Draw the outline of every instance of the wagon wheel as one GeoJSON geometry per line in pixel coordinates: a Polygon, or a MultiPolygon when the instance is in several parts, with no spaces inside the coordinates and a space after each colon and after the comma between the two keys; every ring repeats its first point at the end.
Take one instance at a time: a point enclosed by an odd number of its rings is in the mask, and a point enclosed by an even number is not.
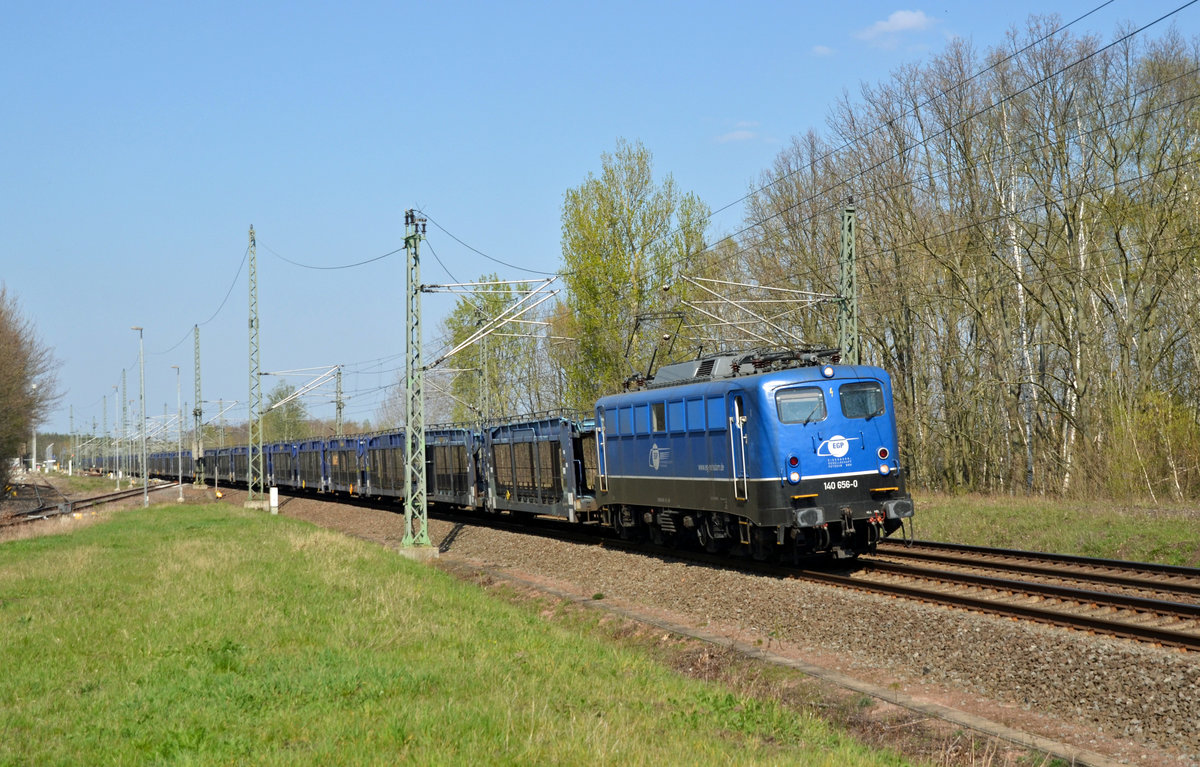
{"type": "Polygon", "coordinates": [[[637,536],[637,530],[635,526],[625,524],[622,513],[618,510],[613,517],[613,525],[617,532],[621,540],[629,541],[634,540],[637,536]]]}
{"type": "Polygon", "coordinates": [[[702,548],[708,553],[721,553],[728,549],[728,540],[715,537],[712,530],[712,519],[706,515],[696,527],[697,539],[702,548]]]}
{"type": "Polygon", "coordinates": [[[751,539],[750,548],[752,558],[756,561],[766,561],[770,560],[775,552],[775,544],[772,533],[769,529],[755,527],[751,531],[751,539]]]}

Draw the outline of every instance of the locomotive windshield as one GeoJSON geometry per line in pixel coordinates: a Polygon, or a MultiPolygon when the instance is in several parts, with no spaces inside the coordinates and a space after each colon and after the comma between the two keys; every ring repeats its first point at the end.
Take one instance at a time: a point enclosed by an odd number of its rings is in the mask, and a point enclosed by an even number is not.
{"type": "Polygon", "coordinates": [[[800,423],[804,424],[824,420],[826,416],[826,409],[822,391],[818,388],[798,388],[779,391],[776,397],[777,408],[779,419],[782,423],[800,423]]]}
{"type": "Polygon", "coordinates": [[[841,386],[839,391],[843,415],[848,418],[868,418],[879,415],[885,412],[882,388],[876,381],[849,383],[841,386]]]}

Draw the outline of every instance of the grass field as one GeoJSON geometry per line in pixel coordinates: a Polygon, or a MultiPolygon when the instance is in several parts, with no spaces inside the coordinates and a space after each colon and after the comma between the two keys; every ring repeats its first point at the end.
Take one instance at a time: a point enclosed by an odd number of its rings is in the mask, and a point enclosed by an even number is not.
{"type": "Polygon", "coordinates": [[[914,499],[916,504],[916,533],[919,538],[977,545],[1037,550],[1096,557],[1125,559],[1200,567],[1200,511],[1197,507],[1167,506],[1135,506],[1110,502],[998,496],[956,496],[917,494],[914,499]]]}
{"type": "MultiPolygon", "coordinates": [[[[60,490],[68,495],[79,494],[87,494],[113,492],[117,490],[116,480],[106,477],[77,474],[71,476],[61,473],[57,473],[49,476],[60,490]]],[[[120,489],[128,489],[132,486],[129,478],[122,478],[120,489]]],[[[137,484],[140,486],[140,479],[137,484]]]]}
{"type": "Polygon", "coordinates": [[[727,688],[681,677],[647,656],[541,618],[534,608],[499,600],[434,568],[409,562],[384,549],[285,518],[212,505],[132,510],[74,532],[0,544],[0,640],[5,664],[0,679],[0,764],[516,764],[760,764],[867,765],[904,763],[898,755],[868,749],[809,712],[730,693],[727,688]]]}

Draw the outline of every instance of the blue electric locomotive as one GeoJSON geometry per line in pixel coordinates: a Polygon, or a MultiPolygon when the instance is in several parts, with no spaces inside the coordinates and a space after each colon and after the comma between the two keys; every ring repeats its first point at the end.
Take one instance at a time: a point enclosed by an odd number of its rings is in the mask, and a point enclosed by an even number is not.
{"type": "MultiPolygon", "coordinates": [[[[899,458],[890,377],[879,367],[834,365],[836,352],[775,351],[715,356],[666,366],[651,380],[636,380],[624,393],[599,399],[594,418],[552,414],[532,415],[478,429],[436,425],[425,432],[428,502],[488,511],[554,516],[574,522],[609,525],[626,537],[645,535],[661,542],[697,543],[712,551],[735,549],[762,559],[777,553],[795,558],[822,551],[845,557],[871,551],[879,539],[900,529],[914,511],[899,458]]],[[[282,488],[403,499],[405,490],[404,431],[265,445],[267,479],[282,488]]],[[[239,446],[204,451],[205,472],[221,484],[244,482],[249,470],[249,447],[239,446]]],[[[174,453],[151,456],[150,472],[170,478],[177,472],[174,453]]],[[[185,478],[197,467],[185,459],[185,478]]]]}
{"type": "Polygon", "coordinates": [[[606,511],[606,521],[626,536],[647,531],[656,541],[686,536],[715,551],[743,544],[758,559],[780,550],[796,556],[827,550],[837,556],[853,556],[872,549],[881,536],[895,532],[914,511],[899,460],[890,379],[880,367],[828,365],[829,356],[816,353],[780,352],[712,357],[664,367],[655,378],[628,392],[601,398],[596,405],[598,472],[596,503],[606,511]]]}

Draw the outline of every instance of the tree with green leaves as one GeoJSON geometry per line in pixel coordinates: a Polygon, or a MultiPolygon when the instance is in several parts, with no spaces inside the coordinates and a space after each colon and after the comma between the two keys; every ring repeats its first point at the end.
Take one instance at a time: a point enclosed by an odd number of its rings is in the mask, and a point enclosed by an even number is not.
{"type": "Polygon", "coordinates": [[[659,184],[653,179],[652,154],[639,142],[617,141],[616,152],[603,154],[600,176],[590,174],[580,186],[566,191],[562,215],[562,245],[568,322],[560,329],[576,341],[561,352],[566,373],[566,398],[571,407],[590,409],[597,397],[617,390],[632,373],[645,372],[655,351],[653,344],[630,342],[639,316],[662,312],[679,300],[662,289],[687,270],[691,258],[704,250],[704,234],[710,210],[694,193],[680,194],[670,174],[659,184]]]}
{"type": "Polygon", "coordinates": [[[289,397],[296,392],[296,388],[282,381],[268,393],[269,408],[263,416],[263,443],[281,442],[304,439],[308,436],[308,413],[306,407],[298,397],[284,402],[289,397]]]}
{"type": "MultiPolygon", "coordinates": [[[[461,422],[500,418],[539,410],[534,392],[540,387],[540,378],[534,374],[538,366],[540,343],[536,327],[520,322],[508,324],[457,353],[442,366],[449,371],[444,377],[435,368],[427,379],[427,388],[444,391],[449,396],[452,419],[461,422]]],[[[480,276],[470,295],[461,296],[442,326],[449,346],[455,346],[469,338],[499,315],[530,288],[525,284],[500,284],[501,278],[494,273],[480,276]]]]}

